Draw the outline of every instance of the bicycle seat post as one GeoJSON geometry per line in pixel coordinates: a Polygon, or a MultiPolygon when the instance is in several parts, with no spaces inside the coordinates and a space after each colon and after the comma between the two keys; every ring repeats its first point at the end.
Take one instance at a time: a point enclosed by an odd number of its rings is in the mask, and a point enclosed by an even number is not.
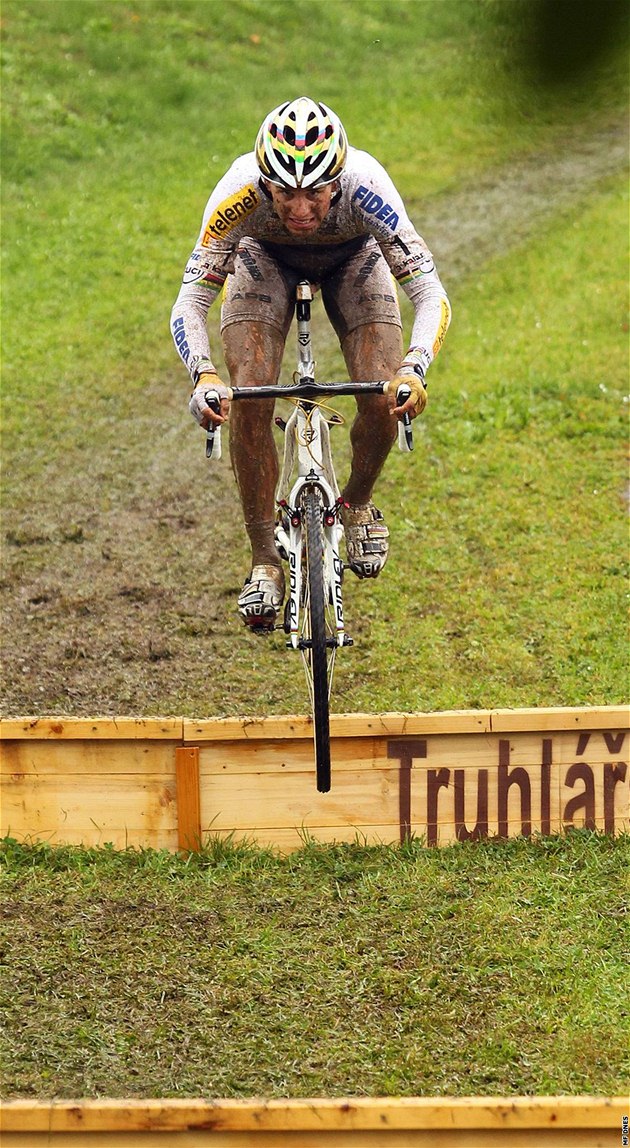
{"type": "Polygon", "coordinates": [[[312,357],[311,334],[311,302],[313,297],[311,285],[308,281],[301,281],[296,287],[296,315],[298,335],[298,373],[301,381],[308,380],[313,381],[315,372],[315,364],[312,357]]]}

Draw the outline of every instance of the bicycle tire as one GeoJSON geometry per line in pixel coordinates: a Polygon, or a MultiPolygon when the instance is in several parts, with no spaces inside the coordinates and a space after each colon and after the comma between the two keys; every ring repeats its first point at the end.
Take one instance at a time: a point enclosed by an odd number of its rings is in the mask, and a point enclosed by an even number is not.
{"type": "Polygon", "coordinates": [[[306,652],[310,666],[317,787],[319,792],[329,792],[331,783],[328,664],[326,634],[326,606],[324,572],[324,541],[322,503],[315,490],[307,488],[303,498],[306,576],[308,587],[308,617],[310,646],[306,652]]]}

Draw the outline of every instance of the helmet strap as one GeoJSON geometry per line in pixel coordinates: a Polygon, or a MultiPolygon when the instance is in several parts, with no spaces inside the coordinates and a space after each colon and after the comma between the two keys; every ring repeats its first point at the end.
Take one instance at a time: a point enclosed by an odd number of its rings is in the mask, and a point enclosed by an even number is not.
{"type": "Polygon", "coordinates": [[[330,203],[330,208],[332,208],[339,200],[342,194],[341,187],[338,181],[335,181],[337,188],[333,192],[330,203]]]}

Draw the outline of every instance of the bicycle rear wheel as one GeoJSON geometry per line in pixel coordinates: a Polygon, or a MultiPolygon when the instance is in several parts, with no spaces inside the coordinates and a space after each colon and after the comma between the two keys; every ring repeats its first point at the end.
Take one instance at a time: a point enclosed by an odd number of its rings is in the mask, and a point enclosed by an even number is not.
{"type": "Polygon", "coordinates": [[[303,514],[305,577],[304,581],[305,599],[303,614],[304,626],[302,650],[312,706],[317,783],[318,792],[329,792],[331,783],[329,725],[329,695],[326,616],[328,592],[324,575],[324,550],[323,505],[317,490],[306,488],[302,502],[303,514]]]}

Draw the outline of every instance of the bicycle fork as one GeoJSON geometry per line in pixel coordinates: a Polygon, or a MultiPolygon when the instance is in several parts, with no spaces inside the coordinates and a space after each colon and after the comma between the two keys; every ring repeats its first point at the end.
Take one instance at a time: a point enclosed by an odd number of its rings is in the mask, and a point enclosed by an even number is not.
{"type": "Polygon", "coordinates": [[[285,612],[285,629],[289,636],[288,646],[297,649],[305,644],[300,632],[300,619],[305,606],[304,600],[306,589],[304,584],[302,555],[304,540],[302,511],[300,505],[300,496],[305,487],[316,487],[321,491],[324,541],[324,581],[334,620],[334,632],[329,635],[327,644],[336,647],[352,644],[352,640],[345,632],[342,595],[343,562],[340,556],[340,543],[343,533],[339,520],[339,502],[325,480],[314,473],[298,479],[292,492],[295,504],[291,506],[285,501],[279,503],[288,521],[286,525],[281,522],[276,528],[276,542],[282,555],[287,558],[289,567],[289,592],[285,612]]]}

